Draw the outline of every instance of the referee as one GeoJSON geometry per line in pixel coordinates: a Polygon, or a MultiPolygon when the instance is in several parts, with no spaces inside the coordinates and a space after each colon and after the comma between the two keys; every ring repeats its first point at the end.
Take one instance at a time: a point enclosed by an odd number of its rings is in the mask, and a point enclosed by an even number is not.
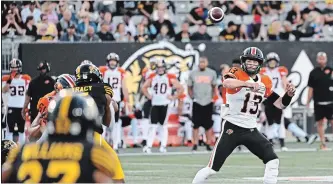
{"type": "Polygon", "coordinates": [[[308,85],[309,89],[308,93],[307,108],[309,108],[309,104],[313,96],[314,104],[314,111],[315,119],[317,123],[317,129],[320,139],[321,143],[320,148],[322,150],[327,150],[325,143],[325,132],[324,127],[325,119],[331,122],[332,127],[333,129],[333,72],[332,68],[327,65],[327,54],[324,52],[319,52],[317,55],[317,62],[319,66],[312,70],[309,76],[308,85]]]}
{"type": "Polygon", "coordinates": [[[24,106],[21,113],[23,118],[25,119],[25,111],[28,107],[28,106],[30,102],[30,111],[29,111],[31,123],[34,120],[38,113],[37,106],[39,99],[48,93],[49,93],[54,90],[55,81],[48,74],[50,71],[50,65],[45,60],[38,65],[37,70],[41,72],[40,73],[39,76],[35,77],[30,83],[25,98],[24,106]]]}
{"type": "Polygon", "coordinates": [[[209,144],[212,139],[212,131],[211,131],[213,124],[212,117],[213,109],[213,105],[212,101],[216,84],[217,76],[215,71],[209,68],[207,68],[208,64],[208,59],[205,57],[200,57],[199,62],[199,69],[192,71],[189,76],[188,83],[188,92],[190,96],[193,100],[193,105],[192,120],[194,125],[193,128],[193,141],[194,145],[193,146],[192,151],[197,151],[197,147],[199,138],[199,126],[205,128],[206,132],[207,141],[206,148],[209,152],[211,149],[209,144]]]}

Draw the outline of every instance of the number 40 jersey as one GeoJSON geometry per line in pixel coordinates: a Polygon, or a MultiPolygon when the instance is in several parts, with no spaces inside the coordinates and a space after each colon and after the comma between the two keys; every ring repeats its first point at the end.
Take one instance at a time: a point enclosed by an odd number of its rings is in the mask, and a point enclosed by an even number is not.
{"type": "Polygon", "coordinates": [[[253,92],[250,88],[243,87],[232,89],[226,88],[226,100],[227,108],[223,114],[222,113],[222,118],[238,126],[245,128],[256,128],[257,121],[257,116],[260,106],[264,99],[272,94],[272,83],[269,77],[265,75],[257,74],[257,80],[255,81],[245,72],[239,68],[231,68],[229,72],[225,76],[244,81],[259,83],[260,88],[257,92],[253,92]]]}

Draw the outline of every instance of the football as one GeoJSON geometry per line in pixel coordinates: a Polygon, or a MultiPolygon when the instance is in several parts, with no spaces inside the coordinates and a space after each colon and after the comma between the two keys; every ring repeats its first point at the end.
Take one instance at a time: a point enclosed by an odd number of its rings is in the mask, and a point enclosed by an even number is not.
{"type": "Polygon", "coordinates": [[[221,22],[224,18],[225,15],[223,10],[221,8],[217,7],[214,7],[210,9],[209,12],[209,18],[213,23],[217,23],[221,22]]]}

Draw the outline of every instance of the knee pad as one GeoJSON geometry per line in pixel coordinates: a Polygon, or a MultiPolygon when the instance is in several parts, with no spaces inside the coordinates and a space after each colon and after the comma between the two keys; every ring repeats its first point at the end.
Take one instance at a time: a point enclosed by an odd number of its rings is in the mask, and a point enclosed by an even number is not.
{"type": "Polygon", "coordinates": [[[275,184],[277,183],[277,179],[279,171],[278,168],[279,170],[279,159],[273,159],[266,163],[265,172],[263,182],[265,184],[275,184]]]}

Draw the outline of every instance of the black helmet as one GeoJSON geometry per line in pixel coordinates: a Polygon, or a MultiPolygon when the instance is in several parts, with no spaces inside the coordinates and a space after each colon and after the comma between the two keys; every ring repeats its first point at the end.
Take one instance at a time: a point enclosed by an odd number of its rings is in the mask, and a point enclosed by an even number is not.
{"type": "Polygon", "coordinates": [[[76,80],[77,84],[84,83],[89,83],[93,82],[94,83],[98,83],[103,81],[101,72],[100,71],[95,65],[91,64],[83,64],[85,65],[80,65],[76,68],[75,73],[76,80]]]}
{"type": "Polygon", "coordinates": [[[264,57],[263,53],[259,48],[255,47],[249,47],[244,50],[242,55],[240,57],[241,62],[241,66],[244,71],[249,74],[255,74],[259,73],[260,69],[262,66],[264,62],[264,57]],[[259,66],[257,68],[254,72],[250,71],[248,71],[245,62],[247,60],[254,60],[259,62],[259,66]]]}
{"type": "Polygon", "coordinates": [[[57,92],[58,92],[63,89],[70,88],[74,88],[76,85],[76,81],[75,77],[69,74],[63,74],[59,76],[58,76],[55,82],[55,83],[54,87],[57,92]]]}
{"type": "Polygon", "coordinates": [[[1,147],[1,164],[2,166],[7,159],[7,157],[10,151],[11,150],[16,147],[17,147],[17,144],[14,142],[10,140],[2,140],[1,147]]]}
{"type": "Polygon", "coordinates": [[[22,71],[22,61],[18,59],[14,58],[10,61],[9,65],[11,73],[12,72],[14,71],[13,68],[17,68],[16,69],[15,71],[18,73],[21,73],[22,71]]]}
{"type": "Polygon", "coordinates": [[[279,66],[280,60],[279,55],[278,54],[274,52],[271,52],[267,54],[266,57],[266,63],[269,68],[269,61],[274,60],[275,60],[277,64],[276,65],[275,67],[279,66]]]}
{"type": "Polygon", "coordinates": [[[47,61],[44,61],[40,62],[40,63],[37,68],[37,70],[47,69],[45,70],[48,72],[50,72],[50,66],[48,62],[47,61]]]}
{"type": "Polygon", "coordinates": [[[106,58],[106,65],[112,69],[116,68],[120,60],[119,55],[115,53],[111,52],[113,53],[109,53],[106,58]],[[117,65],[113,66],[112,66],[108,63],[112,60],[113,60],[117,62],[117,65]]]}
{"type": "Polygon", "coordinates": [[[76,93],[71,90],[62,90],[56,98],[50,102],[48,109],[48,120],[47,127],[50,138],[55,137],[73,137],[86,138],[88,132],[92,136],[94,130],[101,122],[101,118],[99,114],[97,106],[93,98],[88,95],[84,95],[81,93],[76,93]]]}

